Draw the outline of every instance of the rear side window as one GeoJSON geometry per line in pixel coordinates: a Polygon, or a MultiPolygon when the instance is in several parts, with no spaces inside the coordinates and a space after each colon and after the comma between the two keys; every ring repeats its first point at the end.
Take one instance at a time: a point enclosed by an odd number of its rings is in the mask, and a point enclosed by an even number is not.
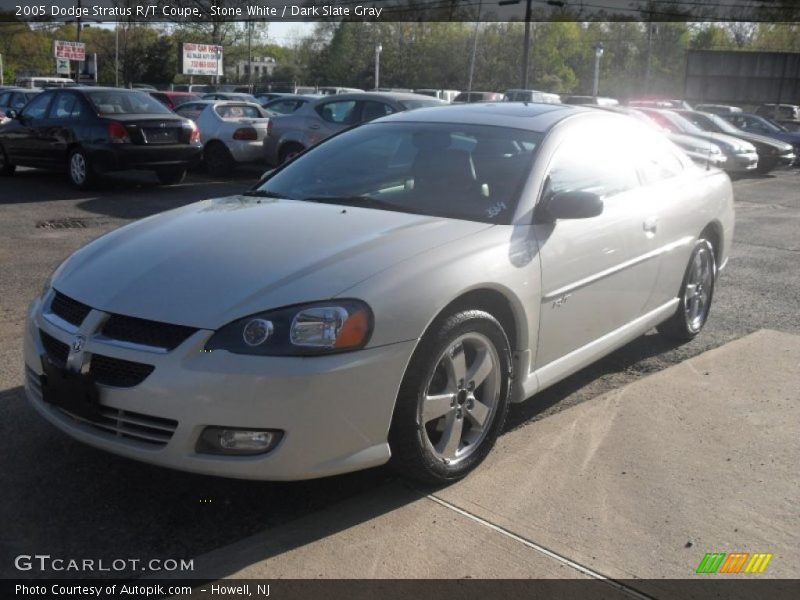
{"type": "Polygon", "coordinates": [[[72,94],[59,93],[57,96],[50,109],[50,118],[61,119],[71,119],[75,108],[76,100],[76,96],[72,94]]]}
{"type": "Polygon", "coordinates": [[[372,101],[365,101],[363,107],[361,120],[364,122],[373,120],[385,116],[389,115],[395,112],[394,108],[385,103],[372,101]]]}
{"type": "Polygon", "coordinates": [[[294,100],[282,100],[278,102],[270,103],[266,108],[268,110],[278,114],[289,114],[295,111],[302,103],[298,101],[294,100]]]}
{"type": "Polygon", "coordinates": [[[323,120],[331,123],[351,125],[357,123],[356,108],[356,101],[351,100],[345,101],[337,101],[324,103],[316,107],[316,110],[323,120]]]}

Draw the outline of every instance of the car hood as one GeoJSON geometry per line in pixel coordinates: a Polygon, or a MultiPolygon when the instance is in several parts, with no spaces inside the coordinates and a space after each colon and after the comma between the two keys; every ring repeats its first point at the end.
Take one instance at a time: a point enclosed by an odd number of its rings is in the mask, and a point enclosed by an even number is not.
{"type": "Polygon", "coordinates": [[[737,138],[745,140],[755,145],[765,145],[779,150],[780,151],[788,151],[792,149],[791,144],[770,137],[742,131],[744,132],[733,134],[726,134],[737,138]]]}
{"type": "Polygon", "coordinates": [[[701,133],[686,134],[693,137],[703,139],[716,144],[720,146],[724,149],[732,148],[735,149],[747,149],[752,151],[751,145],[746,141],[734,136],[721,133],[707,132],[701,133]]]}
{"type": "Polygon", "coordinates": [[[365,208],[295,201],[237,196],[200,202],[138,221],[107,234],[74,253],[55,273],[52,284],[57,290],[85,304],[112,313],[213,330],[233,320],[260,311],[303,302],[331,298],[392,265],[487,228],[491,224],[365,208]]]}
{"type": "Polygon", "coordinates": [[[677,133],[668,133],[667,137],[676,144],[684,148],[690,148],[697,151],[704,152],[712,151],[720,146],[703,137],[692,135],[677,133]]]}
{"type": "Polygon", "coordinates": [[[775,138],[781,140],[794,145],[800,144],[800,132],[776,132],[770,135],[775,138]]]}

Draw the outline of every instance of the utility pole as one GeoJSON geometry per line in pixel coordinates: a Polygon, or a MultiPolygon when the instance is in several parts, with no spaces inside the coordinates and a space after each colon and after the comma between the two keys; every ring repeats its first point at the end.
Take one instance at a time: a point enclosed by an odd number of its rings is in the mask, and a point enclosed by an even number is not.
{"type": "Polygon", "coordinates": [[[598,96],[599,84],[599,73],[600,59],[603,55],[604,49],[602,42],[598,42],[595,46],[595,60],[594,64],[593,87],[592,95],[596,97],[598,96]]]}
{"type": "Polygon", "coordinates": [[[375,47],[375,70],[374,72],[375,84],[376,91],[379,87],[380,65],[380,54],[382,50],[382,46],[379,42],[375,47]]]}
{"type": "Polygon", "coordinates": [[[532,0],[526,0],[525,25],[523,48],[521,88],[526,90],[528,87],[528,72],[530,48],[531,28],[532,4],[532,0]]]}
{"type": "Polygon", "coordinates": [[[479,0],[478,12],[475,27],[469,72],[467,92],[471,92],[472,88],[475,64],[476,58],[477,45],[480,23],[480,19],[482,7],[482,0],[479,0]]]}
{"type": "Polygon", "coordinates": [[[646,58],[644,80],[645,94],[649,94],[650,89],[651,67],[652,42],[653,30],[654,26],[652,22],[648,20],[646,24],[647,30],[647,37],[646,58]]]}
{"type": "Polygon", "coordinates": [[[252,34],[253,22],[248,20],[247,25],[248,61],[248,88],[251,94],[253,90],[252,83],[253,60],[252,51],[252,34]]]}
{"type": "MultiPolygon", "coordinates": [[[[80,15],[82,14],[82,0],[77,0],[78,15],[76,18],[76,26],[77,30],[76,37],[76,42],[81,42],[82,24],[82,20],[80,15]]],[[[83,65],[82,61],[78,61],[77,77],[76,78],[79,84],[83,65]]]]}
{"type": "Polygon", "coordinates": [[[119,87],[119,22],[116,22],[115,25],[115,87],[119,87]]]}

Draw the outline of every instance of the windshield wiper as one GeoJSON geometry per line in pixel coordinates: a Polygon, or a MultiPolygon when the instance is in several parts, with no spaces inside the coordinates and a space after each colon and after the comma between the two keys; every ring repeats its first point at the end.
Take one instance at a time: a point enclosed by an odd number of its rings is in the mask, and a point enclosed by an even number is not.
{"type": "Polygon", "coordinates": [[[250,190],[240,194],[244,196],[259,197],[271,198],[282,199],[292,199],[288,197],[288,196],[269,191],[263,190],[250,190]]]}
{"type": "Polygon", "coordinates": [[[403,212],[412,212],[407,209],[390,202],[366,196],[319,196],[303,198],[303,201],[327,204],[332,204],[345,205],[357,207],[371,208],[403,212]]]}

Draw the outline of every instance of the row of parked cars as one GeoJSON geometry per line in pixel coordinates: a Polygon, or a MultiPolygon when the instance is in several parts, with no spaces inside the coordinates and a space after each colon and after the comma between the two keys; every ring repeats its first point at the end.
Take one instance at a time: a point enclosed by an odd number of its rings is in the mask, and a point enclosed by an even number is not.
{"type": "MultiPolygon", "coordinates": [[[[212,176],[227,177],[239,164],[256,163],[278,166],[338,132],[392,113],[448,104],[448,99],[429,94],[389,91],[354,92],[340,88],[329,94],[301,94],[273,93],[256,96],[241,92],[212,91],[201,95],[193,91],[88,87],[69,87],[44,90],[0,90],[0,103],[6,122],[0,126],[0,174],[12,175],[17,165],[44,168],[66,168],[72,185],[85,189],[106,172],[130,169],[153,170],[162,184],[180,183],[190,167],[202,164],[212,176]]],[[[629,115],[662,131],[697,162],[735,173],[754,170],[763,174],[779,166],[796,163],[800,154],[800,132],[792,132],[765,116],[735,111],[700,112],[679,101],[639,100],[622,107],[613,99],[576,95],[562,100],[629,115]]],[[[502,97],[506,101],[551,102],[555,99],[527,94],[536,90],[511,90],[502,97]]]]}

